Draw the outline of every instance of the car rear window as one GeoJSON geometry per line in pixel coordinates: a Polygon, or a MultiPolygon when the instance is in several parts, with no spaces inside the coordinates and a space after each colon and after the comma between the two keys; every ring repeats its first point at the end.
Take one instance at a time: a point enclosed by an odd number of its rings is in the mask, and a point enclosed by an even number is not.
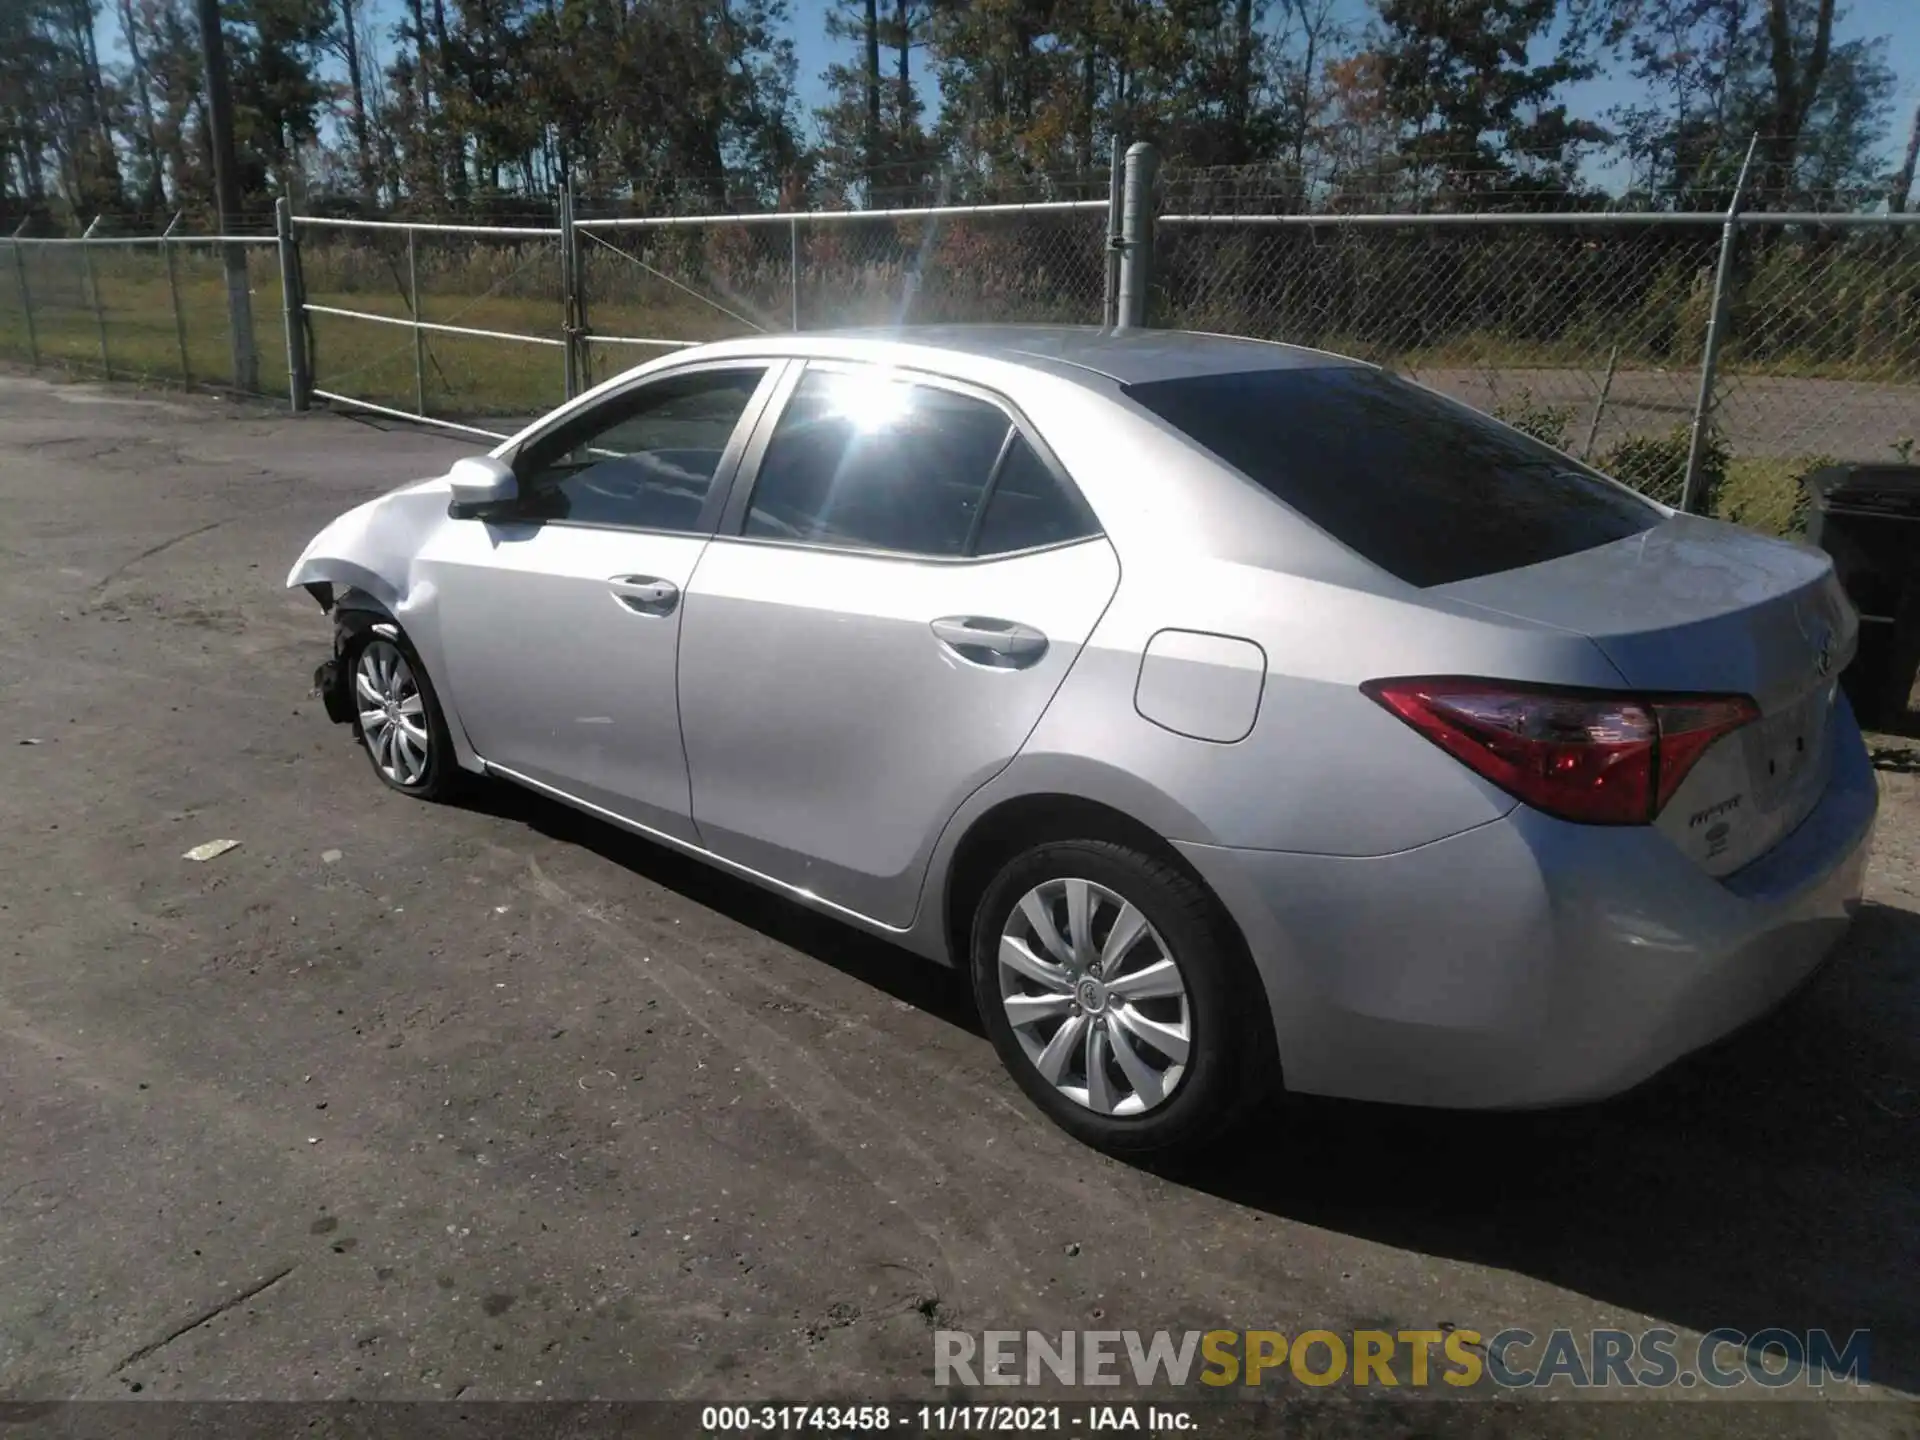
{"type": "Polygon", "coordinates": [[[1125,393],[1368,560],[1416,587],[1434,586],[1547,561],[1646,531],[1664,518],[1655,507],[1550,447],[1500,425],[1483,414],[1386,373],[1365,367],[1329,366],[1207,375],[1129,385],[1125,393]]]}

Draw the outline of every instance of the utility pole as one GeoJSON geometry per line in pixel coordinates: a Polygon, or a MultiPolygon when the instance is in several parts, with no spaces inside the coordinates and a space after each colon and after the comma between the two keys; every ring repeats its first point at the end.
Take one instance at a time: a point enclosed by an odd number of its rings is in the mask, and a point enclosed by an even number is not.
{"type": "MultiPolygon", "coordinates": [[[[234,235],[240,220],[240,187],[234,143],[234,117],[218,0],[196,0],[207,79],[208,111],[220,234],[234,235]]],[[[239,244],[222,245],[228,302],[234,387],[245,392],[258,391],[258,361],[255,347],[245,249],[239,244]]]]}

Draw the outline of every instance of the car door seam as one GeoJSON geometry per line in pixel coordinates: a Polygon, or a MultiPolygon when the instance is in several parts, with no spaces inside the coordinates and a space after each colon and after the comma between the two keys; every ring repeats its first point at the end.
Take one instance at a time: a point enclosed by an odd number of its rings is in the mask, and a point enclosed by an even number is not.
{"type": "Polygon", "coordinates": [[[1106,601],[1076,648],[1073,658],[1063,670],[1055,688],[1038,709],[1032,724],[1003,762],[956,802],[928,849],[914,907],[903,929],[909,933],[917,929],[926,910],[928,887],[933,877],[933,860],[940,852],[955,821],[973,799],[1002,775],[1022,754],[1095,637],[1115,601],[1124,582],[1124,563],[1117,546],[1103,532],[1102,537],[1114,561],[1115,578],[1106,601]]]}

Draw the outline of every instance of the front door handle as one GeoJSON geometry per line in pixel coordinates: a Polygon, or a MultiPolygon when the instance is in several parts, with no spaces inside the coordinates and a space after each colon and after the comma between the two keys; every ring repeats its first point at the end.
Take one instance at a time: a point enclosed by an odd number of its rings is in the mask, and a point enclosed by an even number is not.
{"type": "Polygon", "coordinates": [[[938,639],[965,659],[974,663],[1003,668],[1030,665],[1045,653],[1049,642],[1041,631],[1020,623],[985,617],[942,617],[931,622],[931,629],[938,639]]]}
{"type": "Polygon", "coordinates": [[[666,615],[676,607],[680,594],[679,587],[670,581],[656,577],[641,575],[622,575],[609,578],[607,582],[609,589],[621,605],[637,613],[652,615],[666,615]]]}

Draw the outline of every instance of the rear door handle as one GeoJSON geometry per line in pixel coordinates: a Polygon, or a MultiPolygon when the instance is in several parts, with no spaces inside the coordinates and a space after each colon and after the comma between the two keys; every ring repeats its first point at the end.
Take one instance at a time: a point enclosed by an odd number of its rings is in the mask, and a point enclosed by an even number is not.
{"type": "Polygon", "coordinates": [[[670,581],[656,577],[641,575],[621,575],[609,578],[607,582],[610,591],[623,606],[637,613],[656,615],[669,614],[675,607],[680,595],[679,587],[670,581]]]}
{"type": "Polygon", "coordinates": [[[1047,638],[1041,631],[1020,623],[985,617],[942,617],[931,622],[931,629],[938,639],[965,659],[973,662],[1002,668],[1028,665],[1039,659],[1048,647],[1047,638]]]}

